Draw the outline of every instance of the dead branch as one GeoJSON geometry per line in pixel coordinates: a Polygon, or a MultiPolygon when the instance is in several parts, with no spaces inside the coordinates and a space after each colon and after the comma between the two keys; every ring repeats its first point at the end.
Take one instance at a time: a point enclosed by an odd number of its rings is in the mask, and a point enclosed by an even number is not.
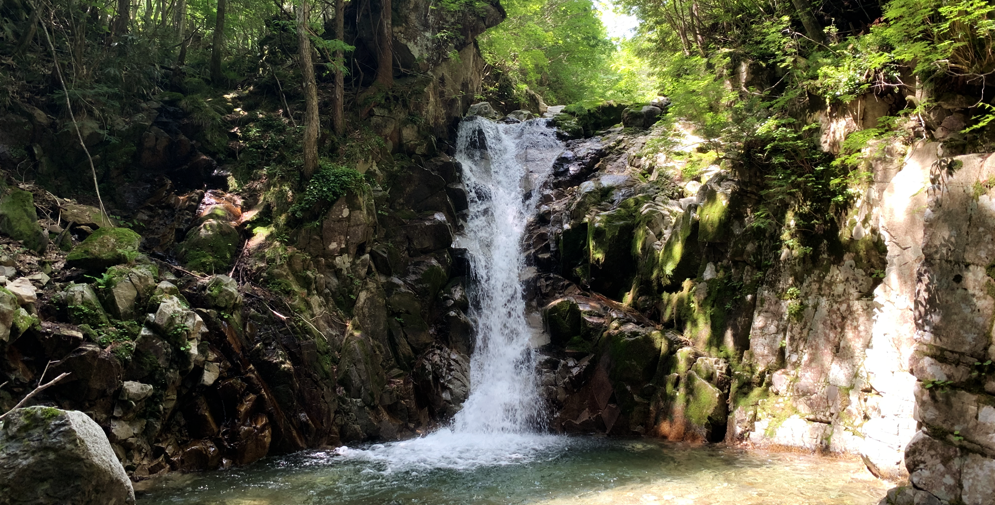
{"type": "Polygon", "coordinates": [[[0,416],[0,420],[2,420],[15,410],[22,407],[25,404],[33,397],[48,388],[70,375],[70,372],[64,372],[49,382],[38,386],[38,387],[26,395],[21,401],[16,404],[14,408],[0,416]]]}
{"type": "Polygon", "coordinates": [[[60,67],[55,49],[45,23],[39,18],[38,22],[42,26],[46,40],[52,55],[56,73],[63,90],[67,109],[77,134],[80,144],[86,155],[90,165],[99,206],[103,216],[110,223],[109,216],[105,209],[100,193],[96,172],[92,157],[89,152],[86,146],[72,108],[68,91],[60,67]]]}

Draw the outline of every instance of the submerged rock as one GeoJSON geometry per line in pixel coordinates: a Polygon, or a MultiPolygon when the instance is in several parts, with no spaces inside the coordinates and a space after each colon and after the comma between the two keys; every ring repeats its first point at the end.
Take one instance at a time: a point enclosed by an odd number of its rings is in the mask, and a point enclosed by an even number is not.
{"type": "Polygon", "coordinates": [[[30,407],[13,411],[0,425],[0,504],[116,505],[135,504],[135,497],[132,485],[101,427],[83,412],[67,411],[49,407],[30,407]]]}

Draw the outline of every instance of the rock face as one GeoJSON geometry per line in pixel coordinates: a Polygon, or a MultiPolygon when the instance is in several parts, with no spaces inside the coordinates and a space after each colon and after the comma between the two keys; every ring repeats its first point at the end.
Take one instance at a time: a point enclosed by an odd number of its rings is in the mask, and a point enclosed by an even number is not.
{"type": "Polygon", "coordinates": [[[29,407],[11,412],[0,425],[0,503],[7,505],[26,503],[38,504],[109,505],[135,504],[135,497],[131,483],[101,427],[84,413],[76,411],[65,411],[48,407],[29,407]]]}
{"type": "Polygon", "coordinates": [[[991,376],[995,371],[995,343],[992,339],[992,321],[995,316],[994,280],[990,267],[995,257],[990,235],[995,226],[995,192],[976,182],[995,176],[995,163],[986,155],[972,155],[944,158],[937,156],[937,144],[926,145],[929,185],[923,219],[922,258],[915,276],[915,347],[910,359],[916,380],[914,417],[921,428],[905,451],[905,462],[914,489],[941,503],[987,504],[995,495],[992,474],[995,469],[995,383],[991,376]]]}
{"type": "MultiPolygon", "coordinates": [[[[766,231],[749,216],[762,204],[753,174],[715,166],[706,168],[696,181],[673,181],[681,167],[661,155],[645,154],[648,141],[658,134],[652,129],[639,134],[608,130],[595,139],[569,140],[548,188],[542,188],[544,205],[530,228],[528,263],[536,268],[526,289],[551,338],[540,366],[542,388],[557,430],[628,436],[638,434],[697,441],[738,441],[860,454],[874,474],[898,479],[908,474],[902,456],[920,421],[951,431],[983,433],[981,383],[975,384],[971,395],[946,399],[934,387],[915,390],[912,371],[942,385],[972,376],[971,363],[987,361],[991,300],[986,299],[986,271],[988,246],[963,218],[935,243],[962,255],[930,264],[927,198],[937,145],[881,144],[869,166],[873,177],[862,189],[861,203],[848,211],[830,249],[800,250],[775,238],[786,230],[766,231]],[[948,317],[928,317],[932,352],[913,352],[920,311],[918,304],[954,313],[948,317]],[[920,278],[926,265],[940,272],[933,286],[955,290],[927,302],[920,278]],[[932,415],[948,417],[962,411],[964,419],[927,418],[932,415]],[[923,409],[927,401],[942,402],[936,409],[923,409]],[[970,355],[953,361],[950,352],[970,355]],[[977,320],[978,328],[957,322],[977,320]],[[773,239],[777,250],[764,250],[773,239]]],[[[648,106],[622,112],[624,126],[651,126],[660,108],[648,106]]],[[[973,225],[983,219],[985,195],[980,195],[973,225]]],[[[948,208],[974,208],[969,201],[957,201],[948,208]]],[[[989,177],[979,169],[963,177],[989,177]]]]}

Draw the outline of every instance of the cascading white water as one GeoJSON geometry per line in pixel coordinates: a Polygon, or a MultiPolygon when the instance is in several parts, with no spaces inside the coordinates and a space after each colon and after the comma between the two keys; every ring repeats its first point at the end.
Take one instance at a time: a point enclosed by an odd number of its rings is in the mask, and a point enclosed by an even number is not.
{"type": "Polygon", "coordinates": [[[468,191],[469,213],[464,231],[457,239],[457,246],[468,249],[474,279],[472,317],[476,322],[477,345],[471,360],[471,394],[451,426],[414,440],[374,446],[367,449],[340,448],[337,453],[348,458],[382,464],[385,472],[442,469],[468,470],[482,466],[520,464],[551,454],[548,450],[566,443],[562,437],[540,433],[542,426],[536,383],[531,331],[526,321],[522,276],[524,266],[523,239],[529,217],[534,213],[538,200],[537,190],[551,173],[553,162],[564,148],[543,120],[502,125],[479,117],[462,121],[458,133],[456,158],[463,166],[463,179],[468,191]]]}
{"type": "Polygon", "coordinates": [[[538,192],[530,189],[540,187],[551,173],[553,161],[563,148],[552,130],[541,121],[531,121],[515,124],[499,124],[479,117],[461,122],[457,140],[457,159],[463,167],[463,180],[469,194],[469,214],[464,231],[456,243],[468,251],[474,276],[474,309],[471,315],[476,322],[477,346],[471,360],[471,394],[454,421],[455,432],[494,433],[518,433],[539,427],[538,406],[532,351],[528,345],[533,335],[526,322],[521,275],[525,265],[522,248],[527,221],[534,213],[538,200],[538,192]]]}

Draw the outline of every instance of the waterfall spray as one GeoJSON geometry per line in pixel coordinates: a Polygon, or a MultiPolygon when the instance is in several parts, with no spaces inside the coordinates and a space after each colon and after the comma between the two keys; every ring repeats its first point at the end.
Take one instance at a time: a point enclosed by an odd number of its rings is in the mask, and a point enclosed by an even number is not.
{"type": "Polygon", "coordinates": [[[529,121],[512,125],[499,124],[479,117],[462,121],[458,134],[456,158],[463,166],[463,180],[469,195],[469,214],[463,234],[456,241],[468,251],[474,276],[472,319],[476,320],[477,346],[471,361],[471,394],[454,421],[454,430],[458,432],[517,433],[541,427],[534,369],[534,355],[529,343],[533,335],[526,322],[521,276],[524,266],[522,243],[528,219],[535,213],[539,193],[530,189],[540,187],[551,173],[553,161],[563,149],[553,130],[542,121],[529,121]]]}

